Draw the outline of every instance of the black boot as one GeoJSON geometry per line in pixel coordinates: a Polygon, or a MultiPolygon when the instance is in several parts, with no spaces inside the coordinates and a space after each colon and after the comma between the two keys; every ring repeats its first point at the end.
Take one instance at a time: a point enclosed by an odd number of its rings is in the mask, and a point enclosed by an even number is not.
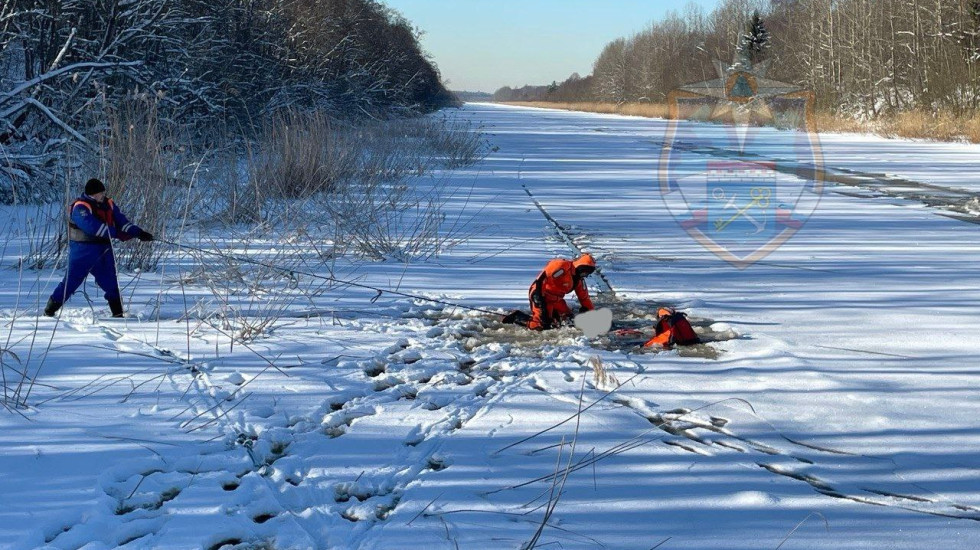
{"type": "Polygon", "coordinates": [[[44,315],[50,317],[54,317],[55,315],[62,306],[62,303],[58,302],[51,298],[49,299],[44,310],[44,315]]]}
{"type": "Polygon", "coordinates": [[[122,303],[120,298],[115,298],[111,299],[108,299],[108,304],[113,317],[120,318],[124,317],[122,303]]]}

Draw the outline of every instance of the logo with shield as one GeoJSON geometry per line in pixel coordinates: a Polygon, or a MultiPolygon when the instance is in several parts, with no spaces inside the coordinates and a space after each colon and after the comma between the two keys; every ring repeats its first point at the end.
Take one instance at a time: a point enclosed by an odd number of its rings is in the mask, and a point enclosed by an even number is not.
{"type": "Polygon", "coordinates": [[[745,268],[769,255],[798,232],[817,207],[823,190],[822,158],[813,122],[813,95],[793,85],[766,78],[768,62],[753,65],[746,59],[736,60],[731,66],[716,62],[719,78],[683,86],[671,93],[668,98],[670,113],[658,171],[659,188],[667,208],[685,231],[713,254],[739,268],[745,268]]]}

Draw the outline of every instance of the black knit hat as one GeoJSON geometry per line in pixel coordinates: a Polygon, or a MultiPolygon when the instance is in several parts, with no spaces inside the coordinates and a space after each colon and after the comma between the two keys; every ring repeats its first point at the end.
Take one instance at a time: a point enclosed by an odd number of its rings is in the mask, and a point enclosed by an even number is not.
{"type": "Polygon", "coordinates": [[[87,181],[84,190],[85,194],[91,196],[101,192],[107,191],[102,181],[96,178],[92,178],[87,181]]]}

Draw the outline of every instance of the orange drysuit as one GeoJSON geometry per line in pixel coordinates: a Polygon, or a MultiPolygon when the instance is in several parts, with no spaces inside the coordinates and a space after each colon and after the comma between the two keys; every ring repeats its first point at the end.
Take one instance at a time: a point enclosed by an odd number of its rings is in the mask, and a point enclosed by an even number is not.
{"type": "Polygon", "coordinates": [[[531,306],[532,317],[527,327],[534,330],[542,330],[556,327],[573,314],[564,299],[565,295],[574,290],[583,311],[593,310],[594,306],[589,296],[584,278],[595,269],[595,263],[590,255],[586,254],[574,261],[558,258],[550,261],[530,286],[529,291],[529,299],[531,306]]]}

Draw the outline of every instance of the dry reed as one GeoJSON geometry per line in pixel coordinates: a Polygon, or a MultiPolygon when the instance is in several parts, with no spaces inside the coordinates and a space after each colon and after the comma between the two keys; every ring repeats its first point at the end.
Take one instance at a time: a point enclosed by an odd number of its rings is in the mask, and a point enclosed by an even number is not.
{"type": "Polygon", "coordinates": [[[507,102],[505,104],[541,108],[545,108],[608,114],[614,114],[652,118],[663,118],[668,115],[668,104],[652,103],[624,103],[620,104],[609,102],[553,102],[535,101],[533,102],[507,102]]]}
{"type": "MultiPolygon", "coordinates": [[[[822,110],[814,113],[814,125],[817,131],[823,133],[853,133],[872,134],[892,138],[906,138],[942,141],[963,141],[980,144],[980,114],[956,115],[920,110],[883,114],[871,119],[863,119],[822,110]]],[[[652,118],[666,118],[668,114],[668,104],[653,103],[564,102],[505,102],[510,105],[610,114],[614,114],[652,118]]]]}

